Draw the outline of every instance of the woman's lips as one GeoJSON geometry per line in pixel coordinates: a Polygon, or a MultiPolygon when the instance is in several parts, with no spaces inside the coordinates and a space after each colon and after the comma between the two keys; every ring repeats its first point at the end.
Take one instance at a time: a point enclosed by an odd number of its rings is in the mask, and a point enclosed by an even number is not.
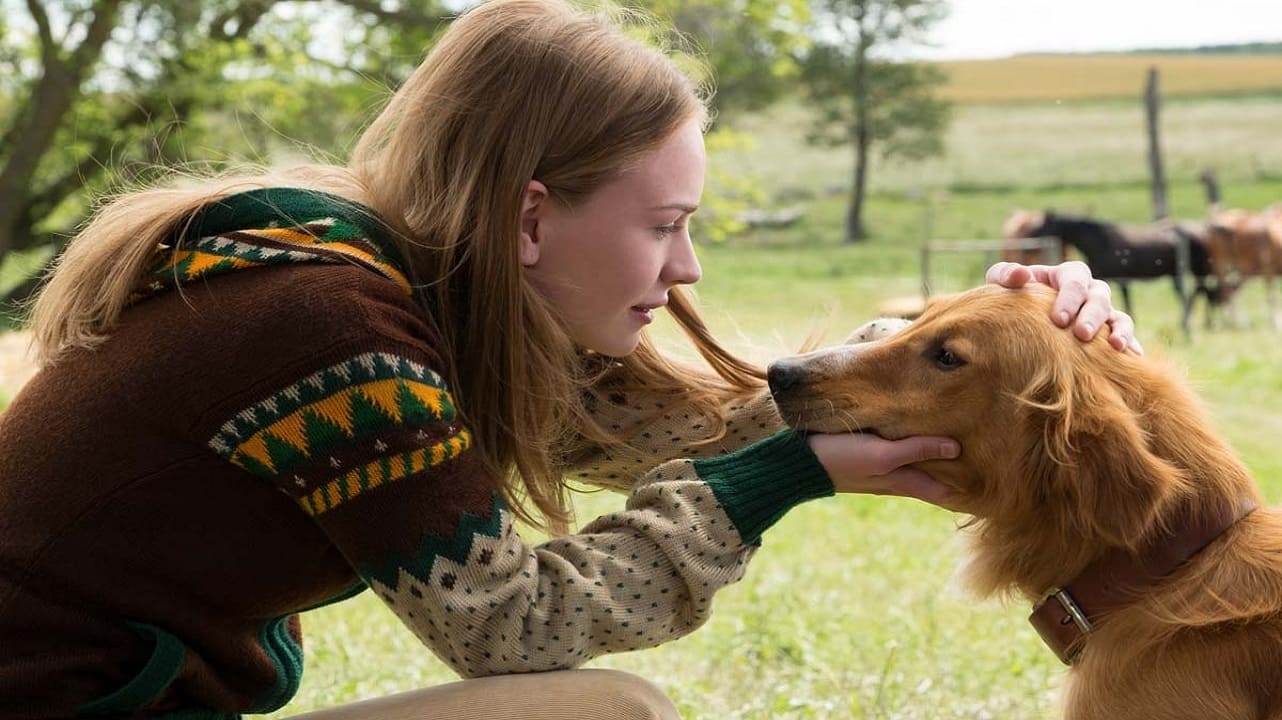
{"type": "Polygon", "coordinates": [[[631,309],[639,318],[643,324],[648,324],[654,321],[654,311],[658,308],[663,306],[663,304],[646,304],[633,306],[631,309]]]}

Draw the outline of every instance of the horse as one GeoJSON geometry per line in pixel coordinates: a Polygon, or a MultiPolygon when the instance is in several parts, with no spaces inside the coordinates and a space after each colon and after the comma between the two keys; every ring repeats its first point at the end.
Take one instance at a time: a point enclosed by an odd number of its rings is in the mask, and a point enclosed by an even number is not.
{"type": "Polygon", "coordinates": [[[1166,221],[1144,225],[1122,225],[1100,221],[1086,216],[1061,213],[1048,210],[1043,212],[1017,211],[1006,224],[1007,232],[1017,232],[1022,237],[1058,237],[1063,244],[1081,254],[1095,277],[1115,283],[1121,290],[1125,312],[1134,315],[1129,284],[1131,280],[1171,277],[1182,304],[1181,326],[1187,334],[1193,304],[1199,294],[1206,297],[1209,306],[1219,306],[1225,301],[1225,290],[1217,284],[1212,288],[1207,279],[1215,278],[1208,250],[1208,227],[1204,224],[1166,221]],[[1179,260],[1180,247],[1187,247],[1187,271],[1194,276],[1195,288],[1192,293],[1187,291],[1179,260]]]}
{"type": "Polygon", "coordinates": [[[1282,204],[1276,204],[1257,213],[1241,209],[1220,210],[1213,206],[1211,221],[1208,225],[1209,239],[1208,249],[1216,276],[1222,285],[1236,289],[1248,278],[1259,277],[1265,285],[1267,301],[1273,327],[1277,330],[1282,323],[1277,310],[1275,278],[1282,276],[1282,204]]]}
{"type": "Polygon", "coordinates": [[[1282,320],[1276,308],[1274,278],[1282,274],[1282,204],[1274,204],[1257,213],[1240,208],[1226,209],[1222,205],[1220,188],[1217,175],[1213,169],[1206,168],[1198,176],[1205,190],[1210,220],[1208,226],[1213,268],[1223,284],[1235,291],[1246,279],[1259,276],[1265,285],[1268,306],[1274,330],[1282,326],[1282,320]]]}
{"type": "Polygon", "coordinates": [[[1041,238],[1053,243],[1054,252],[1047,253],[1045,246],[1029,247],[1027,240],[1039,237],[1035,231],[1041,227],[1044,221],[1044,213],[1038,211],[1022,210],[1014,210],[1002,226],[1003,245],[1001,255],[1003,261],[1025,264],[1050,264],[1062,260],[1069,259],[1063,241],[1054,237],[1041,238]]]}

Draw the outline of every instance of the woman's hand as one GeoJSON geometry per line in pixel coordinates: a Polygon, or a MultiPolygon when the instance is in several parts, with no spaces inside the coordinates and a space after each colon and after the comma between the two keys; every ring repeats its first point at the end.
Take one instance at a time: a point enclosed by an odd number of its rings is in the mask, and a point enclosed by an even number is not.
{"type": "Polygon", "coordinates": [[[1131,349],[1140,354],[1144,352],[1134,333],[1135,327],[1131,317],[1111,305],[1111,289],[1106,282],[1093,278],[1087,265],[1079,261],[1069,261],[1053,266],[1038,265],[1026,266],[1018,263],[1000,262],[990,267],[986,276],[986,282],[1014,289],[1020,288],[1030,282],[1039,282],[1059,291],[1052,310],[1052,320],[1062,328],[1072,324],[1076,337],[1084,341],[1091,339],[1106,322],[1112,328],[1108,341],[1116,350],[1131,349]]]}
{"type": "Polygon", "coordinates": [[[957,458],[961,449],[956,441],[948,438],[921,436],[892,441],[870,434],[854,433],[808,435],[807,441],[832,480],[837,493],[863,493],[912,497],[947,509],[954,498],[952,491],[922,470],[907,466],[921,461],[957,458]]]}

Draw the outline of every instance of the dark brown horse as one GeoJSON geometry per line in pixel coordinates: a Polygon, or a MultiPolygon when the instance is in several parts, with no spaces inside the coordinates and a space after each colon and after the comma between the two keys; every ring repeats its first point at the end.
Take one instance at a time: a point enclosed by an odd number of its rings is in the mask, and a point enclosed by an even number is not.
{"type": "Polygon", "coordinates": [[[1134,280],[1170,277],[1182,304],[1181,326],[1187,332],[1193,305],[1198,295],[1204,295],[1210,305],[1221,305],[1225,295],[1215,279],[1208,250],[1208,232],[1205,226],[1194,223],[1162,222],[1144,225],[1122,225],[1100,221],[1084,216],[1048,211],[1042,212],[1018,211],[1006,224],[1006,232],[1021,237],[1058,237],[1066,249],[1071,248],[1081,255],[1095,277],[1113,282],[1121,290],[1124,310],[1133,315],[1129,283],[1134,280]],[[1191,293],[1186,287],[1184,272],[1193,275],[1195,286],[1191,293]],[[1187,249],[1187,258],[1181,273],[1180,253],[1187,249]]]}

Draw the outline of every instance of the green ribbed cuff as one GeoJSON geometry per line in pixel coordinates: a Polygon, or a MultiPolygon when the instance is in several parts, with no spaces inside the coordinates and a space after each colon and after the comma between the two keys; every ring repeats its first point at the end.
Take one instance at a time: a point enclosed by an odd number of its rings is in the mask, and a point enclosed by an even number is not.
{"type": "Polygon", "coordinates": [[[800,432],[784,430],[733,453],[720,457],[694,460],[693,464],[701,479],[708,484],[739,532],[745,543],[758,544],[763,533],[793,507],[805,501],[834,494],[833,483],[800,432]]]}

